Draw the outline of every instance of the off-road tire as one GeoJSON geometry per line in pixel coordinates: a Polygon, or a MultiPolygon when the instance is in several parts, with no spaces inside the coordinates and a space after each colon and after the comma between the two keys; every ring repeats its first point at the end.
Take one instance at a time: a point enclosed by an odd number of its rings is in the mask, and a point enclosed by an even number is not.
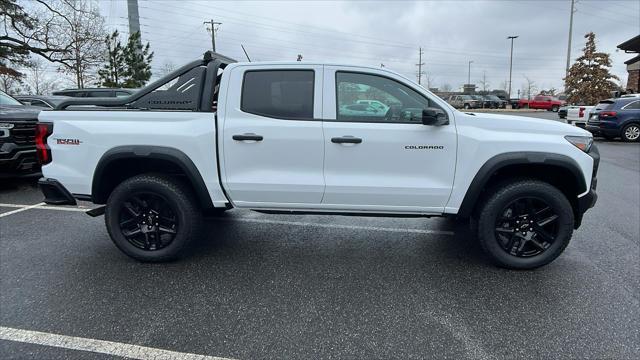
{"type": "Polygon", "coordinates": [[[555,187],[545,182],[529,179],[522,179],[499,185],[484,198],[477,212],[478,226],[478,239],[483,250],[495,264],[501,267],[513,269],[534,269],[545,265],[556,259],[568,245],[572,235],[574,224],[574,215],[571,205],[563,193],[555,187]],[[557,234],[552,244],[542,253],[531,257],[517,257],[504,250],[499,243],[496,233],[496,224],[498,217],[506,206],[515,200],[523,197],[534,197],[542,200],[547,203],[558,216],[557,220],[557,234]]]}
{"type": "Polygon", "coordinates": [[[179,178],[161,174],[143,174],[128,179],[119,184],[110,195],[107,201],[105,215],[105,223],[109,234],[112,240],[119,249],[127,255],[137,260],[145,262],[161,262],[174,260],[182,256],[189,247],[190,243],[199,235],[202,222],[201,210],[191,188],[179,178]],[[156,250],[147,250],[134,246],[124,235],[120,225],[120,216],[124,205],[133,195],[141,192],[158,196],[164,199],[171,209],[177,220],[178,225],[174,237],[167,246],[156,250]]]}

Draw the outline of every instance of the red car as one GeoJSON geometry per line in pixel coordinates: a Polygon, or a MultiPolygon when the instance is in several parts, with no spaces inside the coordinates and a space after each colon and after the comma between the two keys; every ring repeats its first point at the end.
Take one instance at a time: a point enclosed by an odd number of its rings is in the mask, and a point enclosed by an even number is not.
{"type": "Polygon", "coordinates": [[[523,99],[518,100],[518,108],[531,109],[544,109],[550,111],[557,112],[561,106],[565,105],[567,103],[552,96],[538,95],[531,100],[523,99]]]}

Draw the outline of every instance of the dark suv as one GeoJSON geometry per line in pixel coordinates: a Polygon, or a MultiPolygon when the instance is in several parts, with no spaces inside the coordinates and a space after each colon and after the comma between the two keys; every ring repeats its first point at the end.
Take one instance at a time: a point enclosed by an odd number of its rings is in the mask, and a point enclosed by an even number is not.
{"type": "Polygon", "coordinates": [[[37,118],[41,108],[26,106],[0,90],[0,178],[12,177],[26,175],[34,175],[40,172],[40,166],[36,158],[36,147],[35,138],[37,118]]]}
{"type": "Polygon", "coordinates": [[[608,139],[612,139],[620,136],[624,142],[636,142],[640,141],[640,98],[632,97],[634,98],[625,98],[611,99],[600,101],[591,112],[585,128],[595,135],[600,135],[608,139]]]}

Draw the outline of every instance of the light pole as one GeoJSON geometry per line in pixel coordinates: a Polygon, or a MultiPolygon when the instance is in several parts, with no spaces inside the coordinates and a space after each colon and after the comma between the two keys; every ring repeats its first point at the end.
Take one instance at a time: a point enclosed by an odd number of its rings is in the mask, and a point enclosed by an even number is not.
{"type": "Polygon", "coordinates": [[[511,98],[512,80],[512,70],[513,50],[513,40],[519,37],[520,36],[509,36],[506,38],[511,40],[510,60],[509,80],[508,98],[509,102],[511,98]]]}
{"type": "Polygon", "coordinates": [[[470,84],[470,75],[471,63],[473,63],[473,61],[469,61],[468,64],[468,80],[467,84],[471,85],[470,84]]]}

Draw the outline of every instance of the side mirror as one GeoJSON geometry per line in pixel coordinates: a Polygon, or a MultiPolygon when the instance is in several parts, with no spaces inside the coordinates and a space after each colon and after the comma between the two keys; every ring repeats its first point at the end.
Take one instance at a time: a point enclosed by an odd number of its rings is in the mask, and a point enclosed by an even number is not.
{"type": "Polygon", "coordinates": [[[431,108],[426,108],[428,109],[423,109],[422,114],[422,121],[423,125],[437,126],[448,125],[449,121],[447,116],[445,112],[439,109],[431,108]]]}

